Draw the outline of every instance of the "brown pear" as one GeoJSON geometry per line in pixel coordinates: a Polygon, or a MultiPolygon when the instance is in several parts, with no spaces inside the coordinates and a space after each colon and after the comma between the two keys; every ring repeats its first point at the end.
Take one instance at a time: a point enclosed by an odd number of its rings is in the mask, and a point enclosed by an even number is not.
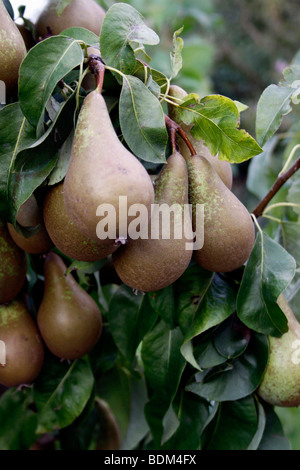
{"type": "Polygon", "coordinates": [[[105,258],[116,250],[120,246],[112,240],[110,243],[91,240],[80,232],[74,224],[68,215],[65,208],[63,193],[63,182],[50,189],[45,198],[43,210],[44,222],[47,230],[55,246],[65,255],[73,259],[81,261],[95,261],[105,258]]]}
{"type": "Polygon", "coordinates": [[[0,367],[0,383],[7,387],[18,386],[24,384],[31,384],[37,377],[42,367],[44,359],[44,347],[42,341],[35,323],[24,302],[19,299],[15,299],[6,305],[0,305],[0,342],[3,347],[4,364],[0,367]]]}
{"type": "Polygon", "coordinates": [[[27,237],[18,232],[12,224],[8,222],[8,229],[13,240],[21,249],[30,254],[40,254],[48,252],[53,246],[53,244],[44,225],[43,216],[34,195],[33,195],[23,204],[22,204],[18,212],[16,220],[23,228],[38,227],[38,231],[27,237]]]}
{"type": "Polygon", "coordinates": [[[27,270],[27,262],[25,253],[15,244],[10,235],[5,222],[0,221],[0,304],[10,301],[15,298],[22,288],[25,281],[27,270]]]}
{"type": "Polygon", "coordinates": [[[100,398],[96,398],[95,403],[96,408],[100,426],[100,433],[98,437],[97,436],[96,449],[94,450],[118,450],[121,448],[122,442],[120,429],[115,416],[112,411],[107,402],[100,398]]]}
{"type": "Polygon", "coordinates": [[[258,394],[267,402],[275,406],[286,407],[298,407],[300,404],[300,325],[285,297],[281,294],[278,299],[277,302],[287,319],[288,323],[288,331],[278,338],[269,336],[269,360],[261,383],[258,390],[258,394]]]}
{"type": "Polygon", "coordinates": [[[44,268],[44,274],[45,280],[43,297],[39,307],[37,317],[38,327],[42,337],[47,347],[54,355],[64,359],[72,360],[83,356],[89,352],[99,339],[102,329],[102,318],[101,313],[97,304],[91,296],[81,287],[70,273],[66,274],[66,266],[60,257],[51,251],[46,258],[44,268]]]}
{"type": "Polygon", "coordinates": [[[149,218],[151,213],[151,206],[154,201],[154,189],[149,175],[144,167],[140,162],[122,143],[118,137],[112,124],[105,100],[101,93],[96,89],[87,95],[82,105],[76,126],[70,161],[64,181],[64,199],[67,213],[81,233],[97,242],[106,240],[110,244],[112,239],[127,238],[127,229],[132,217],[128,216],[128,209],[135,204],[140,204],[146,207],[149,218]],[[101,224],[100,235],[98,229],[101,224]],[[107,230],[101,228],[108,226],[107,230]]]}
{"type": "Polygon", "coordinates": [[[154,225],[156,226],[157,219],[152,212],[149,231],[147,229],[147,238],[140,238],[130,240],[113,255],[114,266],[118,275],[125,284],[135,289],[145,292],[155,291],[170,285],[182,275],[190,263],[192,255],[192,248],[187,249],[186,243],[193,244],[192,227],[190,213],[184,210],[184,205],[188,203],[188,176],[186,162],[180,153],[175,151],[168,159],[155,182],[155,205],[170,209],[174,207],[174,212],[168,211],[171,216],[168,220],[163,218],[154,238],[154,225]],[[178,230],[178,239],[175,231],[178,230]]]}
{"type": "MultiPolygon", "coordinates": [[[[230,189],[232,188],[233,178],[231,164],[228,162],[219,160],[218,156],[213,156],[201,138],[200,140],[194,138],[191,134],[191,126],[187,125],[181,121],[179,114],[176,107],[168,103],[168,112],[171,119],[172,119],[180,125],[186,134],[193,146],[197,154],[205,156],[207,158],[226,186],[230,189]]],[[[184,99],[187,95],[187,92],[177,85],[171,85],[169,89],[169,95],[179,99],[178,104],[180,104],[180,99],[184,99]]],[[[191,153],[186,144],[179,135],[177,138],[177,143],[180,151],[185,158],[191,153]]]]}
{"type": "Polygon", "coordinates": [[[0,0],[0,81],[4,82],[6,90],[6,103],[12,98],[16,98],[18,87],[19,67],[27,52],[23,38],[15,23],[11,18],[6,9],[2,0],[0,0]]]}
{"type": "Polygon", "coordinates": [[[43,38],[49,34],[56,35],[60,34],[64,30],[73,27],[81,27],[89,30],[93,32],[98,36],[100,35],[101,27],[105,14],[105,10],[97,3],[93,0],[72,0],[64,9],[61,14],[58,14],[59,0],[53,0],[48,2],[45,8],[40,15],[35,25],[37,37],[43,38]]]}
{"type": "Polygon", "coordinates": [[[190,202],[193,207],[193,227],[194,231],[199,233],[200,229],[196,225],[196,204],[202,204],[204,208],[204,240],[203,247],[195,250],[194,257],[197,263],[205,269],[216,272],[225,272],[232,271],[240,267],[246,262],[249,257],[253,247],[255,239],[255,233],[253,221],[247,209],[223,182],[208,160],[203,155],[197,155],[193,156],[189,155],[187,159],[189,178],[189,194],[190,202]]]}

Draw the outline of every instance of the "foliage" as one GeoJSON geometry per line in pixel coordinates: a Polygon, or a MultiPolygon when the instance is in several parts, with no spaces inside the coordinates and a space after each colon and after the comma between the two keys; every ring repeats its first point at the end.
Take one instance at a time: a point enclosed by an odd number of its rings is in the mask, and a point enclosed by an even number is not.
{"type": "MultiPolygon", "coordinates": [[[[145,294],[135,292],[117,280],[107,281],[109,266],[68,260],[80,283],[97,300],[102,312],[105,326],[101,339],[89,355],[70,363],[61,361],[48,353],[42,371],[33,388],[7,389],[0,400],[0,449],[27,449],[45,433],[54,440],[56,448],[95,449],[99,431],[94,413],[95,396],[105,400],[116,417],[121,432],[123,449],[207,449],[211,450],[288,449],[289,445],[274,408],[263,402],[256,393],[268,362],[268,335],[282,335],[287,329],[285,316],[276,304],[277,296],[283,292],[300,319],[299,175],[295,174],[281,189],[263,213],[263,222],[256,220],[257,228],[256,242],[247,265],[231,273],[210,273],[192,262],[184,274],[174,284],[159,291],[145,294]]],[[[64,176],[64,171],[57,172],[57,164],[64,170],[66,155],[62,150],[73,132],[79,110],[86,93],[81,85],[86,66],[86,47],[95,44],[95,37],[81,28],[74,28],[38,43],[29,51],[21,66],[18,102],[9,104],[0,110],[0,217],[15,224],[17,209],[32,193],[45,190],[51,181],[60,182],[64,176]]],[[[144,20],[136,9],[125,3],[114,3],[107,13],[100,38],[100,53],[106,65],[103,93],[111,112],[112,121],[123,141],[150,172],[156,173],[169,155],[169,143],[164,118],[170,83],[185,84],[178,79],[185,69],[185,57],[195,49],[187,40],[187,52],[181,25],[176,24],[170,37],[167,69],[156,68],[159,36],[144,20]],[[149,56],[152,46],[154,51],[153,62],[149,56]]],[[[270,188],[284,165],[290,166],[296,158],[300,135],[297,114],[292,106],[295,93],[291,79],[300,79],[298,68],[292,64],[279,84],[270,85],[263,93],[258,104],[256,122],[256,139],[240,127],[240,108],[234,100],[219,94],[202,95],[190,79],[190,93],[180,105],[183,121],[193,126],[192,136],[203,139],[212,152],[222,159],[238,164],[247,161],[249,165],[247,188],[254,198],[261,199],[270,188]],[[277,132],[287,113],[292,123],[287,134],[278,137],[277,132]],[[270,100],[278,106],[269,107],[270,100]]],[[[33,316],[38,308],[40,281],[44,278],[40,258],[30,257],[30,292],[33,316]]],[[[152,8],[160,6],[156,16],[150,16],[158,32],[163,28],[162,2],[152,2],[152,8]]],[[[149,2],[136,2],[144,11],[149,2]]],[[[199,70],[195,66],[194,73],[200,78],[199,70]]],[[[190,2],[190,12],[195,6],[195,2],[190,2]]]]}

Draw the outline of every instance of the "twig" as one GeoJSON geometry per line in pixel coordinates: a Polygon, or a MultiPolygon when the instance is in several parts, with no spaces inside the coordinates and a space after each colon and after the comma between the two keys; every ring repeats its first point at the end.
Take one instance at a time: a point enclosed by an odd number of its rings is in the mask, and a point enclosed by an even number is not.
{"type": "Polygon", "coordinates": [[[197,154],[192,144],[186,134],[181,127],[181,126],[174,121],[168,116],[165,113],[165,122],[170,134],[171,143],[173,151],[176,147],[175,138],[176,131],[184,141],[188,147],[192,156],[197,154]]]}
{"type": "Polygon", "coordinates": [[[91,71],[95,76],[96,82],[96,87],[97,89],[101,94],[102,90],[105,72],[105,65],[102,60],[100,56],[91,55],[88,60],[88,65],[91,71]]]}
{"type": "Polygon", "coordinates": [[[283,185],[300,167],[300,156],[291,167],[285,172],[279,175],[279,176],[268,192],[265,196],[259,203],[256,207],[252,212],[255,216],[255,217],[259,217],[262,215],[265,208],[271,200],[283,185]]]}

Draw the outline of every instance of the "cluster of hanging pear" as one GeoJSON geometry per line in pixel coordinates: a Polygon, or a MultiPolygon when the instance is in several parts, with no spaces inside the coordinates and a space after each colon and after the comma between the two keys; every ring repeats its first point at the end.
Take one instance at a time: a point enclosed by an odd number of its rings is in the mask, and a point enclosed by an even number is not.
{"type": "MultiPolygon", "coordinates": [[[[227,272],[237,269],[247,261],[254,244],[254,226],[249,212],[232,192],[232,172],[230,164],[212,156],[203,142],[193,139],[190,128],[179,120],[174,106],[169,108],[169,116],[180,124],[196,151],[192,156],[181,138],[153,183],[144,166],[120,141],[112,124],[104,97],[93,81],[90,93],[85,97],[77,122],[70,161],[64,181],[50,187],[41,202],[33,194],[19,210],[16,226],[0,220],[0,348],[5,344],[5,362],[0,363],[0,384],[10,387],[34,382],[42,369],[46,349],[59,358],[71,360],[84,356],[97,344],[102,332],[102,316],[98,305],[71,273],[67,273],[64,257],[80,261],[96,261],[109,257],[120,280],[135,290],[151,292],[161,289],[175,282],[185,271],[193,259],[204,269],[216,272],[227,272]],[[44,292],[35,316],[26,300],[28,256],[43,256],[44,292]],[[145,238],[128,237],[128,226],[135,218],[127,216],[125,229],[119,225],[121,210],[119,196],[126,197],[127,207],[139,204],[146,208],[141,224],[145,222],[148,230],[145,238]],[[169,237],[163,237],[161,226],[156,237],[152,238],[153,218],[152,206],[177,206],[171,214],[169,237]],[[97,225],[105,219],[105,214],[97,212],[99,207],[111,206],[115,209],[115,233],[113,237],[98,238],[97,225]],[[194,250],[192,244],[198,221],[196,209],[198,205],[204,206],[203,246],[194,250]],[[181,238],[175,235],[177,225],[183,229],[181,238]],[[189,204],[194,208],[191,213],[183,209],[189,204]],[[20,227],[29,231],[26,237],[20,227]]],[[[299,324],[282,298],[279,303],[289,320],[289,332],[280,339],[270,339],[270,362],[258,393],[268,402],[283,406],[296,406],[300,404],[299,368],[293,367],[293,373],[289,375],[290,363],[278,374],[278,361],[287,355],[299,337],[299,324]]],[[[41,38],[58,33],[71,26],[84,26],[99,35],[105,12],[93,1],[73,0],[58,18],[52,1],[42,14],[36,25],[37,35],[41,38]]],[[[27,51],[22,37],[0,0],[0,16],[1,54],[0,80],[4,81],[11,96],[16,95],[19,66],[27,51]]],[[[171,85],[170,94],[177,99],[184,98],[185,90],[171,85]]],[[[118,433],[114,440],[120,445],[118,433]]]]}

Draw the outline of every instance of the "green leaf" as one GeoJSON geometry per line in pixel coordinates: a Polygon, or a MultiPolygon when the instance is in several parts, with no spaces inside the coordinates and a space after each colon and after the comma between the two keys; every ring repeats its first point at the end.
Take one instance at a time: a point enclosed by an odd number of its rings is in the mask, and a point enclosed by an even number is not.
{"type": "Polygon", "coordinates": [[[262,439],[259,445],[258,450],[291,450],[291,446],[289,441],[284,434],[283,430],[282,425],[275,411],[273,406],[268,405],[265,403],[263,404],[264,408],[266,417],[266,423],[262,439]]]}
{"type": "Polygon", "coordinates": [[[191,266],[183,275],[176,285],[176,289],[178,297],[178,316],[180,325],[185,334],[182,346],[181,351],[185,358],[195,367],[199,369],[196,361],[193,357],[191,347],[189,343],[195,337],[213,327],[221,323],[233,313],[235,309],[235,292],[229,284],[221,279],[219,275],[203,270],[197,266],[191,266]]]}
{"type": "MultiPolygon", "coordinates": [[[[19,141],[16,142],[16,147],[13,151],[12,160],[9,170],[8,181],[7,209],[10,215],[10,219],[14,224],[17,211],[22,204],[28,199],[35,189],[39,187],[45,180],[54,168],[58,157],[57,150],[67,138],[73,127],[73,117],[76,105],[75,94],[74,92],[65,103],[63,103],[54,121],[46,132],[37,140],[24,148],[23,139],[21,148],[19,148],[19,141]]],[[[23,121],[23,127],[26,127],[26,121],[23,121]]],[[[20,128],[20,136],[22,137],[22,131],[20,128]]]]}
{"type": "Polygon", "coordinates": [[[179,108],[182,121],[188,125],[193,124],[191,131],[194,138],[203,140],[213,155],[218,154],[218,158],[233,163],[240,163],[249,159],[262,152],[261,148],[253,138],[245,130],[239,129],[239,115],[238,108],[232,100],[222,95],[210,95],[205,97],[200,100],[192,100],[189,94],[179,108]]]}
{"type": "MultiPolygon", "coordinates": [[[[289,202],[300,205],[300,178],[297,178],[293,180],[289,189],[288,192],[287,198],[287,202],[289,202]]],[[[300,207],[293,207],[293,209],[296,213],[300,215],[300,207]]]]}
{"type": "Polygon", "coordinates": [[[257,105],[256,120],[256,138],[259,144],[262,146],[273,136],[281,124],[284,115],[288,114],[291,110],[290,101],[292,96],[295,92],[295,90],[289,87],[285,87],[272,84],[265,89],[260,98],[257,105]]]}
{"type": "Polygon", "coordinates": [[[262,232],[258,232],[253,250],[247,263],[243,276],[237,298],[237,313],[242,322],[250,328],[266,335],[270,335],[279,336],[287,331],[287,321],[285,316],[276,302],[279,296],[292,280],[295,274],[296,264],[295,260],[282,246],[262,232]]]}
{"type": "Polygon", "coordinates": [[[246,450],[251,442],[256,432],[258,424],[258,420],[255,399],[251,396],[237,401],[232,401],[221,403],[214,419],[210,424],[208,428],[204,450],[246,450]]]}
{"type": "Polygon", "coordinates": [[[60,36],[53,36],[42,41],[32,48],[28,53],[21,65],[19,75],[19,95],[20,105],[23,113],[32,126],[37,126],[42,116],[47,103],[57,83],[74,68],[80,65],[83,61],[83,53],[79,43],[76,40],[60,36]]]}
{"type": "Polygon", "coordinates": [[[72,27],[64,30],[58,35],[63,36],[64,36],[77,40],[82,41],[87,46],[99,46],[99,38],[96,34],[92,32],[87,29],[80,27],[72,27]]]}
{"type": "Polygon", "coordinates": [[[164,163],[166,160],[165,156],[168,140],[163,111],[159,101],[143,83],[142,81],[135,77],[128,75],[123,77],[123,85],[120,97],[119,106],[119,114],[121,129],[125,140],[133,153],[142,160],[154,163],[164,163]]]}
{"type": "Polygon", "coordinates": [[[153,293],[148,294],[151,306],[156,311],[157,315],[161,317],[170,327],[171,329],[176,327],[177,325],[175,302],[174,297],[173,284],[153,293]]]}
{"type": "Polygon", "coordinates": [[[72,0],[56,0],[56,10],[59,17],[63,12],[66,7],[70,4],[72,0]]]}
{"type": "Polygon", "coordinates": [[[16,388],[10,388],[0,397],[0,420],[1,424],[0,429],[0,450],[28,450],[31,445],[37,440],[36,430],[37,422],[37,415],[30,408],[33,399],[32,396],[32,390],[16,390],[16,388]]]}
{"type": "Polygon", "coordinates": [[[115,68],[126,74],[131,74],[135,66],[136,60],[133,48],[131,46],[133,42],[149,45],[155,45],[159,43],[159,38],[155,32],[146,25],[140,13],[130,5],[123,3],[117,3],[110,7],[106,14],[102,25],[100,37],[100,49],[102,58],[107,65],[115,68]]]}
{"type": "Polygon", "coordinates": [[[89,363],[83,359],[78,359],[69,364],[67,361],[63,362],[56,358],[50,357],[45,362],[43,369],[36,382],[34,391],[35,401],[38,411],[38,427],[37,432],[42,433],[49,432],[66,427],[70,424],[80,415],[89,399],[93,389],[94,379],[89,363]]]}
{"type": "Polygon", "coordinates": [[[10,203],[8,181],[9,175],[12,169],[17,154],[22,150],[31,146],[36,140],[35,130],[26,120],[20,108],[19,103],[16,103],[5,106],[0,112],[0,210],[1,218],[9,219],[9,207],[10,203]]]}
{"type": "Polygon", "coordinates": [[[174,32],[173,37],[173,49],[171,53],[170,52],[171,62],[171,67],[172,73],[170,79],[171,80],[177,76],[183,65],[182,54],[182,50],[184,46],[184,42],[182,38],[180,37],[179,36],[183,30],[185,28],[181,27],[180,29],[174,32]]]}
{"type": "Polygon", "coordinates": [[[238,319],[236,315],[232,315],[228,318],[217,327],[214,333],[213,340],[214,345],[217,351],[223,356],[228,359],[236,357],[242,354],[248,346],[250,338],[250,332],[248,328],[238,319]]]}
{"type": "Polygon", "coordinates": [[[206,425],[209,414],[209,403],[191,393],[184,391],[181,398],[178,413],[180,423],[178,428],[174,434],[162,447],[163,450],[187,450],[185,449],[194,450],[199,449],[202,432],[206,425]]]}
{"type": "Polygon", "coordinates": [[[268,342],[266,336],[257,333],[253,333],[246,351],[240,356],[219,366],[214,367],[208,371],[197,373],[196,377],[197,382],[191,384],[186,387],[187,390],[211,401],[214,400],[219,402],[237,400],[245,397],[253,393],[261,382],[268,360],[268,342]]]}
{"type": "Polygon", "coordinates": [[[142,346],[142,358],[144,365],[144,371],[147,383],[151,391],[150,399],[145,407],[145,413],[147,421],[149,425],[156,445],[160,446],[164,430],[163,423],[163,419],[167,413],[176,394],[180,379],[186,363],[180,352],[183,337],[179,327],[170,330],[167,324],[162,319],[145,337],[142,346]]]}
{"type": "Polygon", "coordinates": [[[152,327],[156,321],[157,317],[157,313],[152,309],[147,296],[141,293],[135,294],[132,289],[125,285],[121,285],[113,297],[109,306],[108,317],[110,329],[115,342],[118,348],[129,361],[133,361],[136,350],[145,335],[152,327]]]}

